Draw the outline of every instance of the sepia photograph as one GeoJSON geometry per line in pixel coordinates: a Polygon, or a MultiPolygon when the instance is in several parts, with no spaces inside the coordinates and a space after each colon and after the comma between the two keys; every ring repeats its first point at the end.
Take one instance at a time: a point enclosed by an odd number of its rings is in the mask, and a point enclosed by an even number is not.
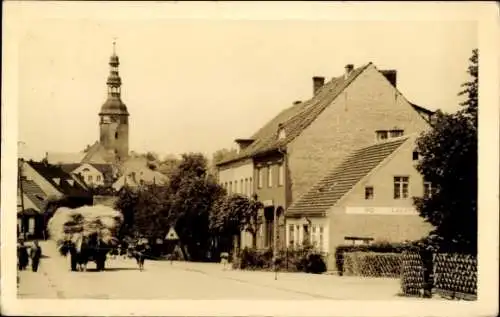
{"type": "Polygon", "coordinates": [[[203,315],[383,315],[496,315],[498,291],[498,137],[498,8],[481,2],[412,4],[316,2],[262,3],[206,2],[64,2],[7,1],[3,3],[2,124],[1,279],[2,315],[146,315],[150,314],[203,315]]]}

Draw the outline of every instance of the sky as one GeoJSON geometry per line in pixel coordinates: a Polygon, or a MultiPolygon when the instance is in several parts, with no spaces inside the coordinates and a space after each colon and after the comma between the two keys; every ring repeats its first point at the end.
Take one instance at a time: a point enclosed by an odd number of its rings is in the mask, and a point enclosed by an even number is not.
{"type": "Polygon", "coordinates": [[[217,149],[235,147],[234,140],[250,136],[275,115],[297,100],[308,100],[312,95],[312,76],[323,76],[328,79],[342,74],[346,64],[362,65],[372,61],[378,69],[397,69],[398,88],[410,101],[432,110],[456,111],[461,98],[457,96],[461,84],[469,78],[466,72],[471,51],[478,46],[477,23],[464,21],[352,21],[272,20],[265,21],[209,19],[162,19],[50,18],[41,17],[25,19],[19,39],[18,72],[18,138],[22,143],[20,151],[27,157],[41,158],[46,152],[77,152],[98,140],[98,113],[106,98],[106,80],[109,70],[108,62],[112,51],[112,42],[116,38],[116,50],[121,62],[122,98],[130,113],[130,149],[137,152],[153,151],[161,155],[200,152],[210,156],[217,149]]]}

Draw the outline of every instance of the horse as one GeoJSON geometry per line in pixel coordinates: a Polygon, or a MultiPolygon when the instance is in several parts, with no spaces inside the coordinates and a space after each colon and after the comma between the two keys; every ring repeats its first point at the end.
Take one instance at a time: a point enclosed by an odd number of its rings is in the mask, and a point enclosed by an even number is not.
{"type": "Polygon", "coordinates": [[[90,252],[88,244],[88,239],[87,237],[79,236],[75,244],[75,251],[73,256],[75,257],[76,263],[76,270],[79,271],[83,271],[83,272],[87,271],[87,265],[89,261],[90,252]]]}
{"type": "Polygon", "coordinates": [[[142,271],[144,270],[144,264],[146,256],[147,249],[150,247],[146,244],[138,244],[131,248],[131,253],[132,255],[135,259],[139,267],[139,270],[142,271]]]}

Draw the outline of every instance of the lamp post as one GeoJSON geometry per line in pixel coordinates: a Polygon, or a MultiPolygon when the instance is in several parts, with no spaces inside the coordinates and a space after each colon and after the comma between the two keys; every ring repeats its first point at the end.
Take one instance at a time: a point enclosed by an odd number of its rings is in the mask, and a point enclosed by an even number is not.
{"type": "Polygon", "coordinates": [[[275,280],[277,280],[277,241],[278,225],[277,212],[277,208],[275,207],[273,207],[273,260],[275,275],[275,280]]]}

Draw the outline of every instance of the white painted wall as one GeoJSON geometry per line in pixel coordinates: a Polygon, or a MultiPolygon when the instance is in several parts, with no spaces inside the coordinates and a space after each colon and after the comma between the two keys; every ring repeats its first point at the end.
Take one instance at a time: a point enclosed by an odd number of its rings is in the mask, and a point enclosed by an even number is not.
{"type": "Polygon", "coordinates": [[[219,184],[223,186],[227,190],[231,193],[235,193],[251,195],[254,193],[254,185],[253,176],[254,166],[252,161],[248,162],[248,163],[234,167],[219,170],[218,175],[219,184]],[[243,180],[243,188],[241,188],[242,182],[243,180]],[[231,187],[228,185],[231,184],[231,187]]]}
{"type": "Polygon", "coordinates": [[[329,225],[328,218],[324,217],[313,217],[309,219],[310,223],[303,219],[289,218],[286,219],[286,241],[288,247],[290,244],[293,239],[295,247],[301,246],[304,238],[304,229],[303,225],[308,223],[310,236],[313,244],[317,247],[318,251],[324,252],[328,252],[329,242],[329,225]],[[322,234],[322,245],[320,245],[320,227],[323,231],[322,234]],[[290,226],[294,225],[293,236],[291,234],[290,226]]]}
{"type": "Polygon", "coordinates": [[[86,185],[91,186],[97,186],[104,185],[104,177],[103,173],[91,165],[86,163],[84,163],[71,172],[74,174],[80,174],[84,180],[86,185]]]}

